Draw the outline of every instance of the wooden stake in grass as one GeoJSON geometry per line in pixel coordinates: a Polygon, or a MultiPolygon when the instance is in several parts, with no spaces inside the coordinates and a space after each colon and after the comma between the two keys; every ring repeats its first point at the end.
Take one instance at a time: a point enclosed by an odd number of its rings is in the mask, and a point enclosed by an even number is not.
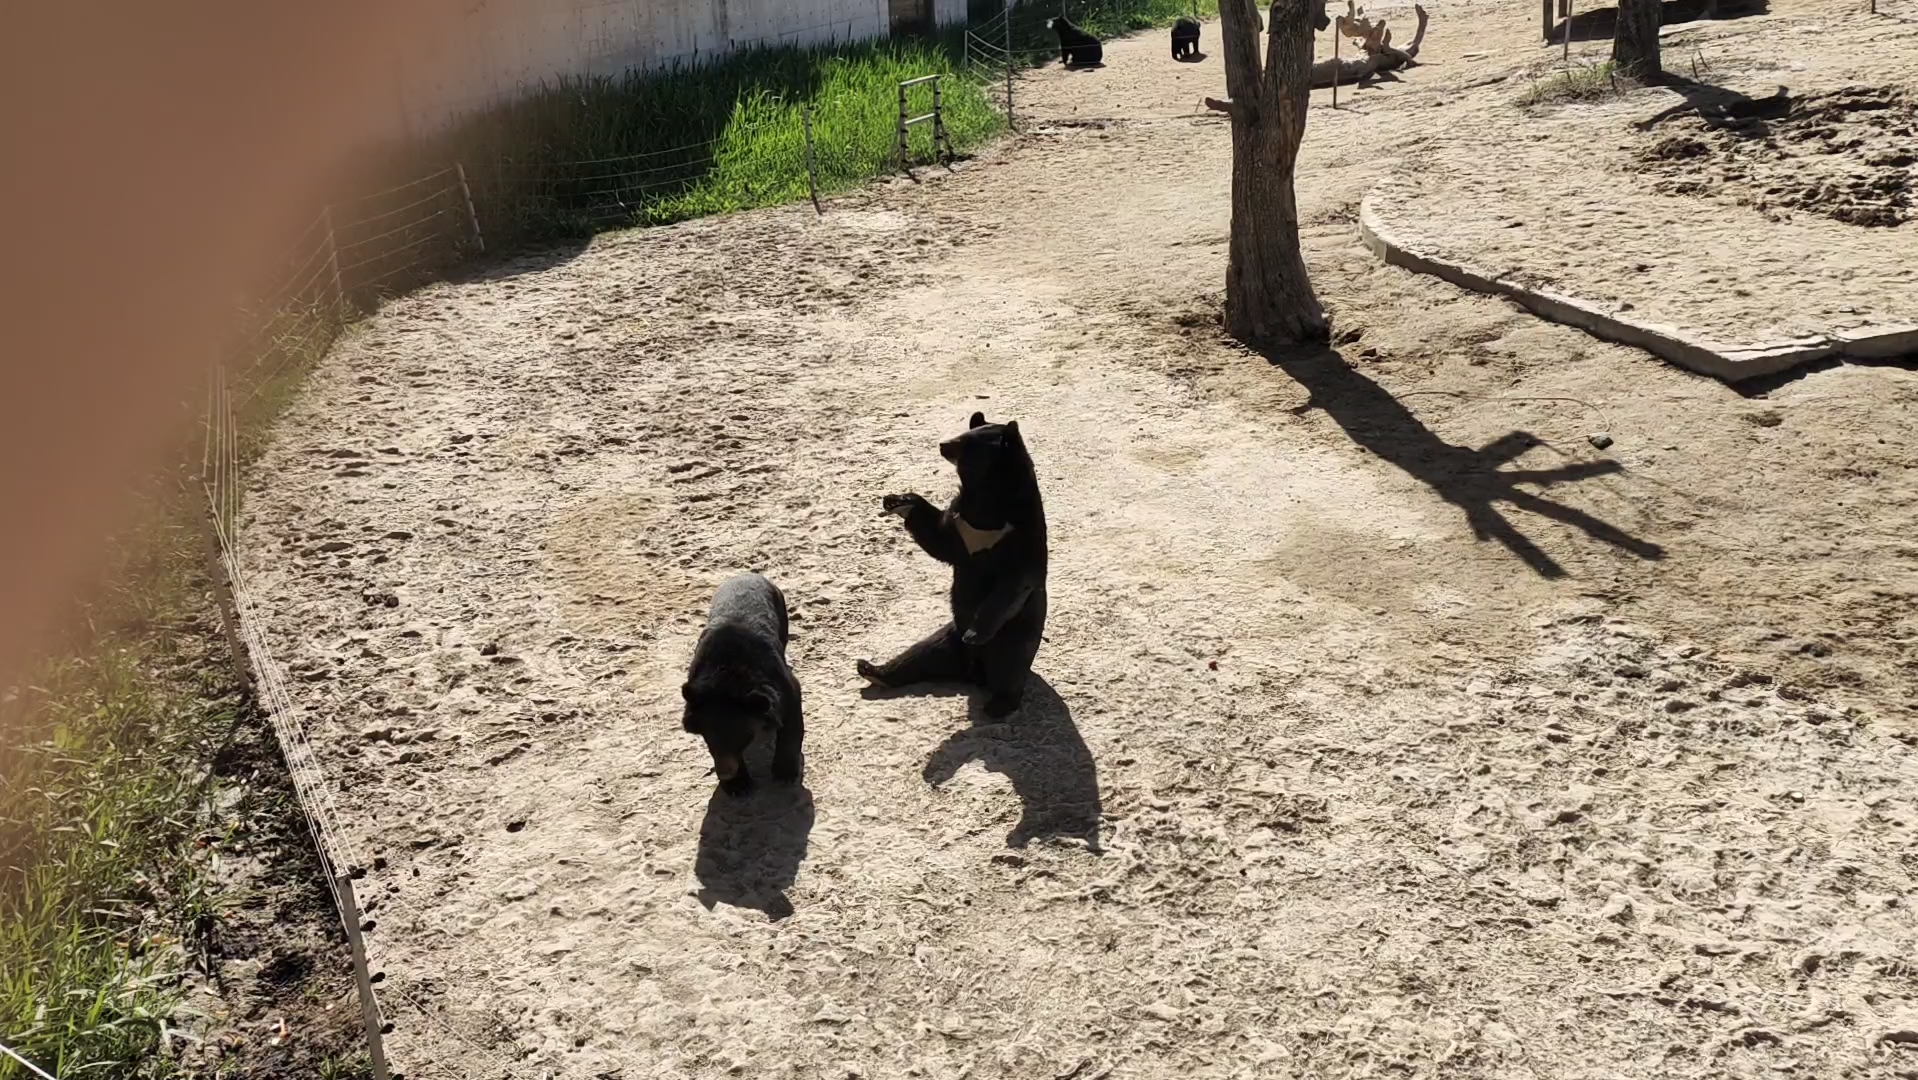
{"type": "Polygon", "coordinates": [[[351,958],[360,998],[373,1074],[376,1080],[390,1080],[384,1053],[382,1023],[373,991],[363,937],[359,911],[349,873],[335,877],[336,892],[348,938],[351,958]]]}
{"type": "Polygon", "coordinates": [[[810,104],[802,105],[803,114],[802,118],[805,143],[809,193],[817,215],[824,215],[819,198],[815,150],[814,146],[810,104]]]}
{"type": "Polygon", "coordinates": [[[206,514],[200,516],[206,571],[211,587],[236,677],[241,686],[251,688],[253,684],[251,666],[238,630],[236,608],[219,538],[212,518],[219,510],[210,502],[206,514]]]}
{"type": "MultiPolygon", "coordinates": [[[[1005,0],[1005,127],[1009,130],[1018,130],[1018,124],[1013,122],[1013,0],[1005,0]]],[[[1878,0],[1872,0],[1872,12],[1876,12],[1878,0]]]]}

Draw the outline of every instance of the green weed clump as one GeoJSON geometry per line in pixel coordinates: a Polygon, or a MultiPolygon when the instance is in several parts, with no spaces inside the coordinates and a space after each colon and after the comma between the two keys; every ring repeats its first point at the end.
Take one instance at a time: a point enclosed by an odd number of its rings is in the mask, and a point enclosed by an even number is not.
{"type": "Polygon", "coordinates": [[[1595,64],[1581,64],[1536,81],[1521,91],[1516,100],[1518,105],[1527,108],[1550,104],[1597,101],[1615,96],[1634,85],[1619,77],[1612,62],[1606,61],[1595,64]]]}
{"type": "MultiPolygon", "coordinates": [[[[191,527],[163,523],[127,546],[101,595],[86,607],[71,640],[22,685],[0,688],[0,1039],[57,1076],[151,1076],[165,1073],[157,1049],[194,928],[210,928],[217,917],[205,859],[197,856],[205,823],[206,776],[217,747],[233,727],[240,704],[229,676],[196,650],[203,638],[195,585],[199,539],[191,527]]],[[[15,1063],[0,1059],[0,1079],[26,1075],[15,1063]]]]}

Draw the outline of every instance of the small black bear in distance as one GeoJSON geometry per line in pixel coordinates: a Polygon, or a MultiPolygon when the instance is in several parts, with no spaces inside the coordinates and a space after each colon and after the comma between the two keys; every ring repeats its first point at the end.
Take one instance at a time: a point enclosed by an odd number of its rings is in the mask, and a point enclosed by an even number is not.
{"type": "Polygon", "coordinates": [[[1172,55],[1175,60],[1181,60],[1197,56],[1200,42],[1201,25],[1197,20],[1183,16],[1174,22],[1171,32],[1172,55]]]}
{"type": "Polygon", "coordinates": [[[1102,65],[1102,45],[1097,39],[1072,23],[1064,15],[1048,20],[1047,27],[1055,31],[1060,43],[1062,63],[1069,67],[1102,65]]]}
{"type": "Polygon", "coordinates": [[[879,687],[896,688],[918,683],[950,681],[971,682],[988,690],[985,714],[997,720],[1017,710],[1040,643],[1047,611],[1047,531],[1036,474],[1016,421],[989,425],[981,413],[973,413],[967,432],[940,444],[941,455],[957,467],[960,492],[943,513],[918,494],[888,495],[882,500],[885,511],[901,516],[910,535],[928,554],[954,568],[950,597],[952,621],[882,666],[859,660],[857,672],[879,687]]]}
{"type": "Polygon", "coordinates": [[[682,689],[685,705],[683,729],[702,736],[712,757],[721,788],[731,795],[745,794],[752,786],[743,755],[747,747],[761,732],[774,732],[773,775],[778,780],[797,780],[801,774],[804,731],[800,687],[784,657],[789,635],[786,603],[780,589],[760,574],[748,573],[730,578],[718,588],[682,689]]]}

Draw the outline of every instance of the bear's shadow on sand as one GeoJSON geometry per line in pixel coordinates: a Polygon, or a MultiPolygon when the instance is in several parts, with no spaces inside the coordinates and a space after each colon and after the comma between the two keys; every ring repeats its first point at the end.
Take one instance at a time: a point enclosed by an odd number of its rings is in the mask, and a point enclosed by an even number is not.
{"type": "Polygon", "coordinates": [[[783,783],[769,779],[770,747],[770,740],[758,740],[748,749],[747,764],[757,784],[746,796],[730,796],[714,787],[700,831],[694,874],[700,885],[698,900],[709,909],[720,903],[762,911],[776,922],[794,913],[794,906],[786,895],[806,855],[815,817],[814,797],[804,783],[783,783]]]}
{"type": "Polygon", "coordinates": [[[1021,819],[1007,838],[1008,847],[1024,848],[1034,839],[1070,838],[1083,841],[1094,854],[1100,851],[1099,833],[1102,805],[1095,762],[1073,720],[1068,706],[1043,678],[1030,675],[1020,710],[998,721],[984,716],[985,692],[967,684],[931,683],[896,689],[867,688],[862,695],[871,700],[910,696],[968,696],[969,726],[948,736],[930,755],[923,769],[924,780],[936,787],[952,779],[963,766],[977,760],[988,771],[1007,777],[1022,805],[1021,819]]]}

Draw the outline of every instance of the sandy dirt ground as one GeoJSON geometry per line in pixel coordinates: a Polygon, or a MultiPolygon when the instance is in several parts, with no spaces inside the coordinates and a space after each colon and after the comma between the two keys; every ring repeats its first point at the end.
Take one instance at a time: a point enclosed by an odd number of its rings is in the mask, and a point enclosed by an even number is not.
{"type": "MultiPolygon", "coordinates": [[[[1507,94],[1483,94],[1406,153],[1406,164],[1372,194],[1374,208],[1413,249],[1594,300],[1700,340],[1749,347],[1841,332],[1918,327],[1918,90],[1918,25],[1834,7],[1815,13],[1796,10],[1667,29],[1663,50],[1671,69],[1706,86],[1627,93],[1599,101],[1513,109],[1507,94]],[[1742,95],[1726,115],[1717,89],[1742,95]],[[1767,107],[1782,87],[1788,99],[1767,107]]],[[[1574,60],[1596,65],[1609,51],[1608,39],[1576,47],[1574,60]]]]}
{"type": "MultiPolygon", "coordinates": [[[[245,556],[356,842],[378,860],[364,882],[396,1060],[413,1077],[1888,1077],[1918,1072],[1918,710],[1918,372],[1840,366],[1746,394],[1373,260],[1355,237],[1358,198],[1453,130],[1490,116],[1531,124],[1511,101],[1544,62],[1531,5],[1436,4],[1423,68],[1312,116],[1299,179],[1308,260],[1340,341],[1336,353],[1256,357],[1219,339],[1229,137],[1220,120],[1188,114],[1222,80],[1217,61],[1175,65],[1160,35],[1110,45],[1103,71],[1037,73],[1021,87],[1027,134],[934,181],[881,185],[839,201],[610,236],[396,300],[332,353],[286,418],[248,499],[245,556]],[[995,725],[961,694],[868,697],[852,661],[891,654],[942,620],[944,578],[878,507],[888,491],[952,492],[935,444],[975,409],[1020,421],[1037,461],[1052,527],[1052,618],[1025,709],[995,725]],[[810,732],[805,786],[715,800],[704,747],[678,730],[678,684],[712,587],[745,567],[771,574],[789,594],[810,732]]],[[[1864,26],[1823,0],[1776,17],[1864,26]]]]}

